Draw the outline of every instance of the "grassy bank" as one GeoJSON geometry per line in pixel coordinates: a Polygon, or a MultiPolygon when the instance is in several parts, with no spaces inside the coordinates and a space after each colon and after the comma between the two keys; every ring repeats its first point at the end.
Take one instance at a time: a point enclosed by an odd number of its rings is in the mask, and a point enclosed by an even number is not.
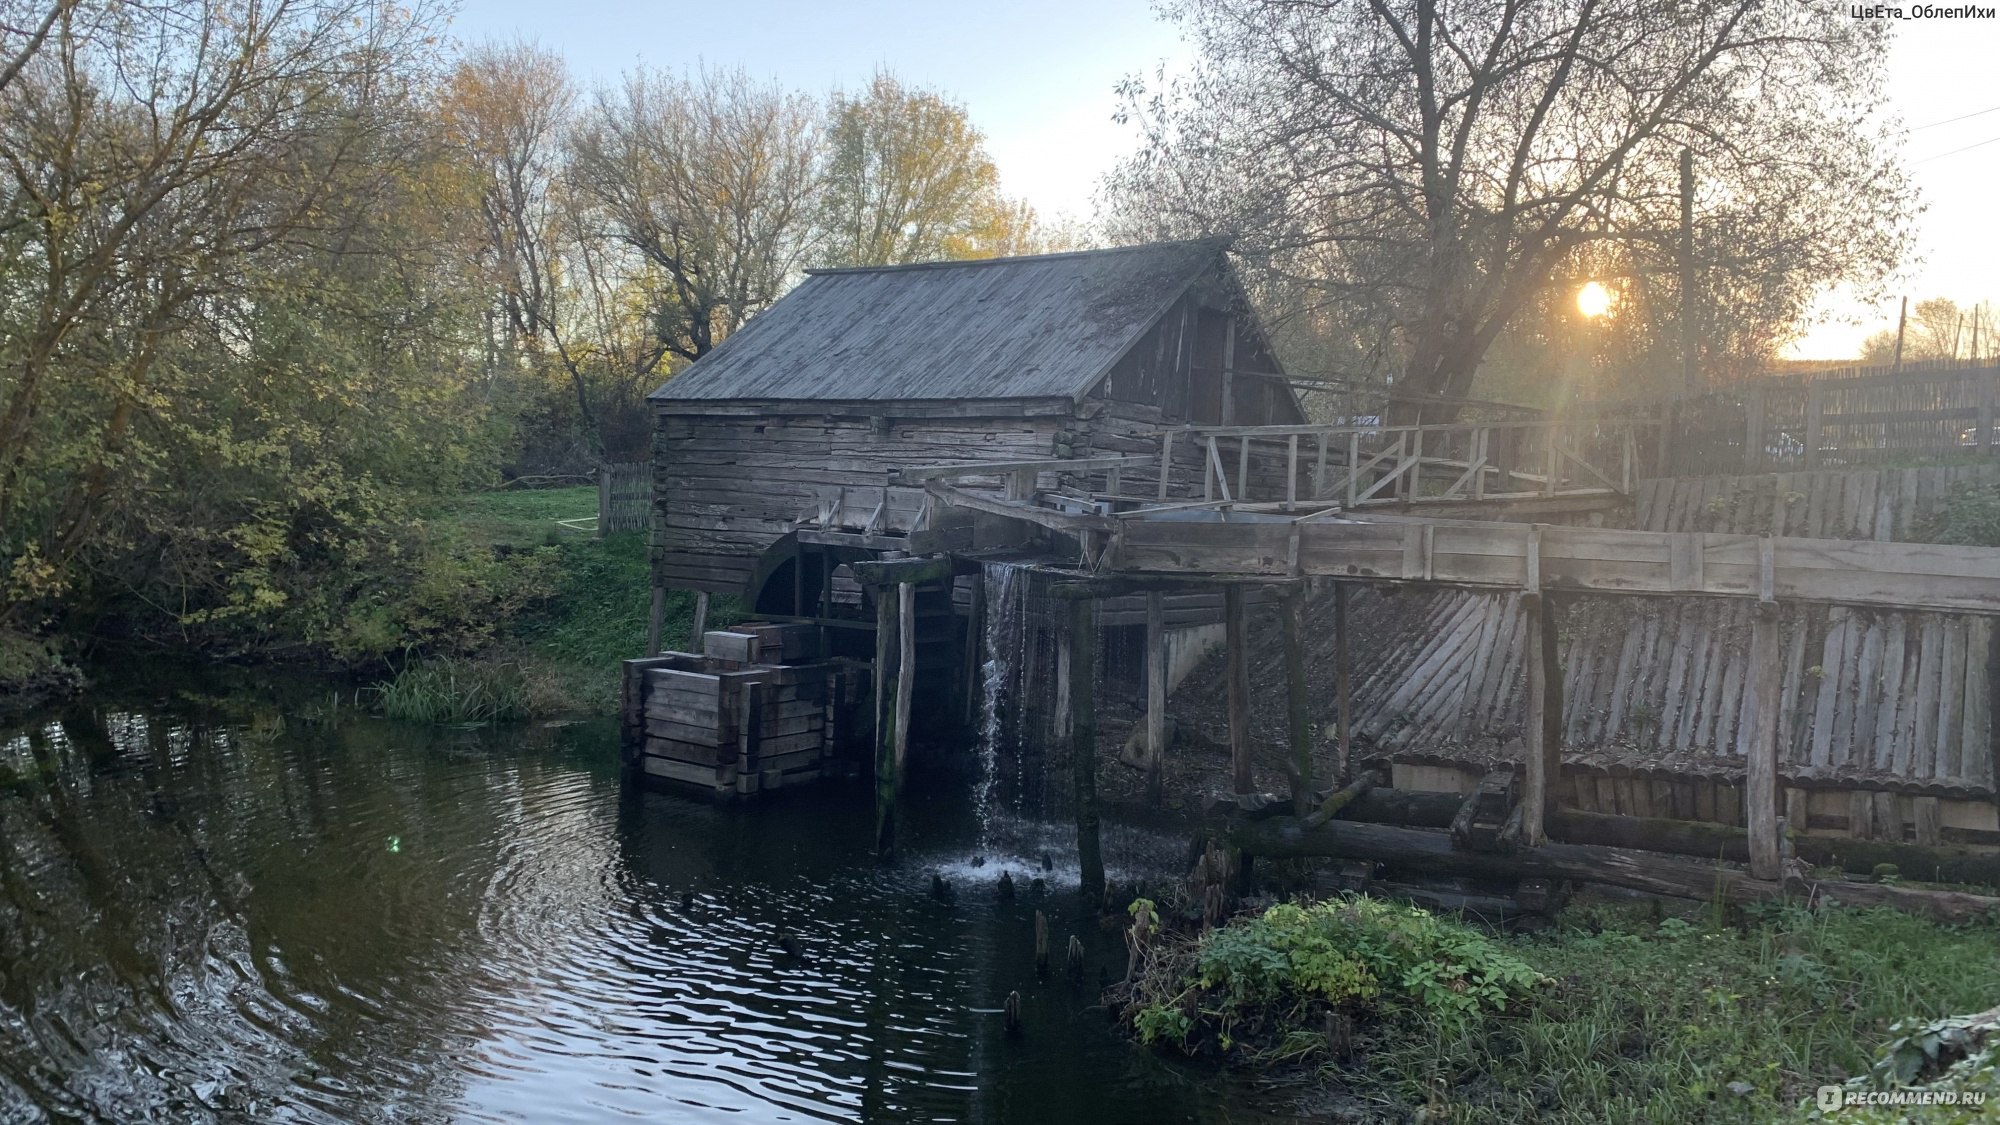
{"type": "MultiPolygon", "coordinates": [[[[597,512],[595,487],[576,488],[478,493],[461,497],[434,517],[440,537],[534,576],[537,592],[495,625],[487,642],[469,651],[412,655],[394,676],[378,685],[377,696],[384,712],[393,717],[434,722],[505,721],[571,714],[608,714],[617,704],[619,662],[643,652],[651,600],[645,533],[625,532],[601,537],[564,528],[558,521],[591,517],[597,512]]],[[[670,646],[684,643],[692,624],[695,596],[684,592],[671,592],[667,600],[662,635],[670,646]]],[[[710,612],[711,624],[725,624],[739,615],[732,599],[715,599],[710,612]]]]}
{"type": "MultiPolygon", "coordinates": [[[[1872,1089],[1898,1078],[1920,1085],[1937,1081],[1956,1056],[1949,1041],[1938,1059],[1924,1053],[1940,1039],[1897,1024],[1987,1011],[2000,1003],[2000,922],[1950,928],[1886,910],[1810,910],[1797,906],[1665,916],[1653,905],[1574,905],[1544,934],[1500,938],[1414,909],[1361,899],[1251,913],[1205,935],[1162,936],[1136,988],[1112,993],[1134,1035],[1160,1049],[1254,1067],[1304,1063],[1333,1102],[1439,1121],[1756,1121],[1809,1119],[1815,1088],[1859,1077],[1872,1089]]],[[[1959,1045],[1985,1057],[1942,1081],[1992,1089],[1992,1041],[1981,1032],[1959,1045]]],[[[2000,1120],[1998,1102],[1988,1105],[1967,1120],[2000,1120]]]]}

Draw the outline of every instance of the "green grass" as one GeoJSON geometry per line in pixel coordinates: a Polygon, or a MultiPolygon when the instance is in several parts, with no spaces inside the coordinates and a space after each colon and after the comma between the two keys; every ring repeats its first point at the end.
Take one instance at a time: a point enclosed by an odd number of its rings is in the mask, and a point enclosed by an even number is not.
{"type": "MultiPolygon", "coordinates": [[[[1806,1120],[1815,1088],[1869,1073],[1904,1022],[1984,1012],[2000,1003],[2000,919],[1953,928],[1885,909],[1813,911],[1791,904],[1665,917],[1654,904],[1586,904],[1570,907],[1549,933],[1500,939],[1499,949],[1550,979],[1529,1001],[1472,1019],[1425,1004],[1397,1003],[1359,1027],[1354,1060],[1321,1062],[1321,1077],[1399,1116],[1419,1110],[1431,1121],[1576,1123],[1608,1121],[1670,1122],[1806,1120]]],[[[1298,995],[1273,999],[1274,1017],[1300,1003],[1298,995]]],[[[1241,918],[1217,933],[1255,925],[1241,918]]],[[[1983,1119],[2000,1120],[1997,1098],[1983,1119]]]]}
{"type": "Polygon", "coordinates": [[[392,679],[375,687],[378,708],[389,718],[407,721],[444,724],[504,721],[525,717],[529,711],[527,683],[518,664],[503,661],[438,658],[411,663],[392,679]]]}
{"type": "Polygon", "coordinates": [[[438,520],[454,525],[472,541],[515,548],[588,540],[591,534],[562,529],[555,521],[594,517],[597,512],[597,487],[587,486],[534,490],[519,489],[472,493],[456,498],[447,508],[435,515],[438,520]]]}
{"type": "MultiPolygon", "coordinates": [[[[385,713],[418,721],[457,722],[610,714],[618,703],[620,661],[643,655],[651,604],[647,535],[639,531],[602,536],[560,528],[558,520],[594,516],[597,489],[585,487],[488,492],[464,495],[433,517],[443,531],[501,555],[552,547],[556,557],[554,590],[498,626],[491,644],[466,658],[418,657],[376,689],[385,713]]],[[[688,644],[696,598],[691,592],[669,591],[663,616],[662,643],[670,649],[688,644]]],[[[730,624],[743,616],[735,598],[711,598],[710,628],[730,624]]]]}

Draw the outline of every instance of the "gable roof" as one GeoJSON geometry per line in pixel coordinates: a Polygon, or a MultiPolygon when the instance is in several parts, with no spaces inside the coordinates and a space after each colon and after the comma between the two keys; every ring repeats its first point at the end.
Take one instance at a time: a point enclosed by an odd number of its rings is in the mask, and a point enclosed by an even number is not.
{"type": "Polygon", "coordinates": [[[1082,398],[1194,280],[1220,265],[1225,242],[1202,240],[1070,253],[898,266],[815,270],[797,288],[649,396],[654,401],[800,400],[845,401],[1082,398]]]}

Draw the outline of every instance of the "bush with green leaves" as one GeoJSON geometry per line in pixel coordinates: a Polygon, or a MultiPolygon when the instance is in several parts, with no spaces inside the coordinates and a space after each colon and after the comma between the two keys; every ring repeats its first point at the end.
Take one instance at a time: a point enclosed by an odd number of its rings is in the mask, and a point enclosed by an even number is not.
{"type": "Polygon", "coordinates": [[[1474,1021],[1526,1000],[1547,979],[1491,939],[1469,927],[1407,904],[1359,896],[1317,903],[1283,903],[1211,931],[1189,950],[1165,951],[1151,960],[1151,985],[1134,990],[1143,1000],[1127,1007],[1136,1034],[1148,1045],[1172,1046],[1193,1053],[1210,1043],[1226,1053],[1242,1043],[1259,1057],[1305,1057],[1324,1047],[1323,1022],[1328,1013],[1372,1017],[1420,1014],[1451,1022],[1474,1021]]]}

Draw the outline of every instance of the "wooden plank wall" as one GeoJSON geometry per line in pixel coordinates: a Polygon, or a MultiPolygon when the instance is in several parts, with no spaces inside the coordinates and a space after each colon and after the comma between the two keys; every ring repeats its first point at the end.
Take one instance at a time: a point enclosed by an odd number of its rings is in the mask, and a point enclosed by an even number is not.
{"type": "MultiPolygon", "coordinates": [[[[741,592],[762,552],[824,503],[844,502],[842,522],[859,523],[884,499],[887,472],[900,467],[991,460],[1045,459],[1070,454],[1056,450],[1073,423],[1061,417],[874,419],[807,414],[746,417],[662,414],[655,430],[653,552],[656,577],[669,586],[730,593],[741,592]]],[[[921,488],[887,488],[886,528],[908,531],[924,504],[921,488]]]]}
{"type": "MultiPolygon", "coordinates": [[[[1779,723],[1781,773],[1793,784],[1829,781],[1935,793],[1990,794],[1996,788],[1992,672],[2000,663],[1993,619],[1969,615],[1789,605],[1781,617],[1782,690],[1786,701],[1779,723]]],[[[1717,599],[1579,599],[1563,608],[1566,752],[1582,762],[1614,769],[1726,774],[1741,767],[1749,732],[1745,715],[1751,604],[1717,599]]],[[[1515,595],[1410,590],[1388,599],[1373,591],[1357,591],[1355,609],[1364,646],[1356,665],[1375,669],[1356,686],[1356,730],[1387,752],[1450,759],[1449,747],[1489,747],[1519,736],[1526,626],[1515,595]]],[[[1902,539],[1921,526],[1952,486],[1970,479],[2000,479],[2000,466],[1651,481],[1642,489],[1635,519],[1645,528],[1902,539]]]]}

